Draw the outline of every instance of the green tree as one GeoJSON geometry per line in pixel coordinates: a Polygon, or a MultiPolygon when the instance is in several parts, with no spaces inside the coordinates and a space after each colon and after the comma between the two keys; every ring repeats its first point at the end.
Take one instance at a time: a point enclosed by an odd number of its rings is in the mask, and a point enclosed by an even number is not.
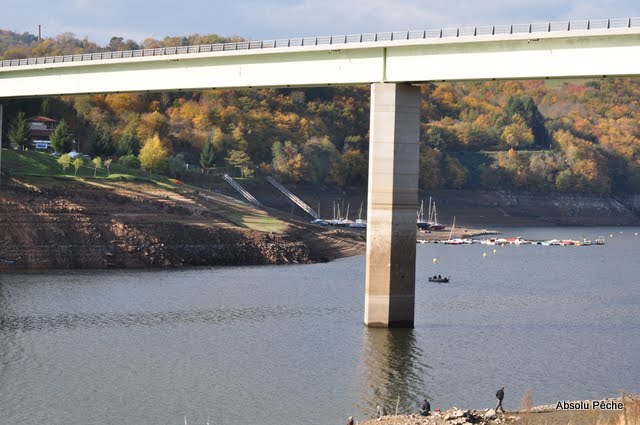
{"type": "MultiPolygon", "coordinates": [[[[331,142],[327,136],[321,138],[315,137],[308,140],[303,147],[303,156],[310,165],[312,176],[309,176],[309,180],[317,183],[321,183],[325,181],[329,174],[332,162],[339,154],[336,148],[331,142]]],[[[349,137],[345,139],[345,145],[355,144],[359,142],[358,138],[349,137]]]]}
{"type": "Polygon", "coordinates": [[[32,141],[29,128],[25,118],[25,114],[23,112],[19,112],[13,122],[9,130],[8,134],[8,138],[10,143],[21,147],[23,151],[24,150],[30,147],[32,141]]]}
{"type": "Polygon", "coordinates": [[[557,174],[556,181],[556,187],[558,191],[562,192],[566,192],[571,191],[574,183],[574,179],[570,169],[566,169],[561,171],[557,174]]]}
{"type": "Polygon", "coordinates": [[[93,157],[92,162],[94,166],[94,176],[95,178],[97,174],[97,170],[103,166],[103,162],[101,158],[101,157],[98,156],[94,158],[93,157]]]}
{"type": "Polygon", "coordinates": [[[457,189],[463,188],[467,181],[468,177],[468,172],[465,167],[461,164],[459,160],[451,156],[447,156],[445,160],[446,168],[446,175],[447,185],[452,188],[457,189]]]}
{"type": "Polygon", "coordinates": [[[62,153],[66,153],[72,150],[74,141],[74,137],[70,130],[69,126],[65,120],[60,120],[56,128],[51,136],[51,143],[54,150],[62,153]]]}
{"type": "Polygon", "coordinates": [[[67,154],[62,154],[57,160],[58,163],[62,166],[63,172],[64,173],[66,173],[66,169],[71,165],[71,157],[67,154]]]}
{"type": "Polygon", "coordinates": [[[80,168],[80,167],[84,165],[84,161],[82,157],[77,155],[73,162],[74,167],[75,171],[74,176],[77,176],[78,171],[80,168]]]}
{"type": "Polygon", "coordinates": [[[419,161],[419,184],[420,188],[435,189],[442,187],[444,179],[442,175],[441,168],[442,154],[439,150],[423,144],[421,147],[419,161]]]}
{"type": "Polygon", "coordinates": [[[182,178],[186,172],[187,168],[184,156],[184,153],[179,153],[179,154],[171,156],[168,161],[168,167],[170,175],[176,178],[182,178]]]}
{"type": "Polygon", "coordinates": [[[276,173],[284,175],[287,171],[287,159],[285,156],[283,145],[281,141],[275,141],[272,146],[272,168],[276,173]]]}
{"type": "Polygon", "coordinates": [[[98,127],[95,131],[92,140],[92,151],[95,156],[100,157],[105,156],[109,156],[114,154],[116,150],[116,146],[114,145],[111,130],[105,127],[98,127]]]}
{"type": "Polygon", "coordinates": [[[213,139],[213,134],[210,134],[205,143],[201,152],[199,161],[201,166],[203,170],[207,170],[215,165],[215,153],[213,139]]]}
{"type": "Polygon", "coordinates": [[[364,154],[358,150],[351,150],[344,153],[342,157],[342,162],[344,167],[345,179],[345,185],[361,185],[365,184],[367,180],[368,160],[364,154]]]}
{"type": "Polygon", "coordinates": [[[524,119],[526,126],[530,128],[533,134],[535,140],[535,144],[541,147],[548,147],[550,144],[550,137],[544,123],[545,121],[544,117],[540,112],[535,102],[531,96],[525,96],[513,97],[510,96],[505,107],[505,113],[510,120],[514,115],[518,115],[524,119]]]}
{"type": "Polygon", "coordinates": [[[231,166],[240,170],[243,177],[248,177],[251,173],[251,167],[252,163],[251,159],[246,152],[239,150],[233,150],[229,152],[229,155],[225,159],[226,163],[231,166]]]}
{"type": "Polygon", "coordinates": [[[168,161],[169,153],[168,149],[163,144],[157,133],[154,136],[148,139],[140,151],[139,158],[141,167],[149,171],[150,175],[154,172],[160,172],[166,169],[168,161]]]}
{"type": "Polygon", "coordinates": [[[139,169],[141,165],[140,161],[138,157],[131,154],[126,155],[122,156],[118,159],[118,163],[126,167],[134,169],[139,169]]]}
{"type": "Polygon", "coordinates": [[[137,114],[126,126],[123,132],[116,142],[116,153],[118,156],[131,155],[138,155],[140,150],[140,141],[137,130],[139,123],[139,119],[137,114]]]}

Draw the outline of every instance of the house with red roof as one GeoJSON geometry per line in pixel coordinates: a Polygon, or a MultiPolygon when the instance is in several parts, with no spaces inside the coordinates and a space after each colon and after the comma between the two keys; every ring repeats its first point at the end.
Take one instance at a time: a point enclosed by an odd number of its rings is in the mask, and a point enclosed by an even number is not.
{"type": "Polygon", "coordinates": [[[50,151],[54,149],[51,146],[51,136],[53,133],[58,122],[57,120],[43,116],[35,116],[26,120],[29,127],[31,138],[32,136],[33,145],[36,150],[50,151]]]}

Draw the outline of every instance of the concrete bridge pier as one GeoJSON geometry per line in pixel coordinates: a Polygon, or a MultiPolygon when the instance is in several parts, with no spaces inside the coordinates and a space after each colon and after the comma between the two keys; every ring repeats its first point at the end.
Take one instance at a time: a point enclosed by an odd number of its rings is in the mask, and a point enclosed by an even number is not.
{"type": "Polygon", "coordinates": [[[414,327],[415,294],[416,224],[418,177],[420,108],[420,88],[406,84],[374,83],[371,89],[371,102],[366,259],[365,325],[371,327],[414,327]]]}

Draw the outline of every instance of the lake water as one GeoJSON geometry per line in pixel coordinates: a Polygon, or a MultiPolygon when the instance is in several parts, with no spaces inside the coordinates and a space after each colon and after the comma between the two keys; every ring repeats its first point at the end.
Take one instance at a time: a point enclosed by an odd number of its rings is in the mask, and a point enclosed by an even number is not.
{"type": "Polygon", "coordinates": [[[0,424],[183,424],[186,415],[190,424],[242,424],[342,424],[350,414],[358,420],[373,416],[380,401],[393,413],[399,397],[400,412],[413,411],[424,396],[429,396],[433,407],[494,407],[496,389],[504,383],[506,409],[518,408],[523,393],[531,388],[534,404],[617,395],[620,390],[640,393],[640,237],[638,228],[539,228],[531,229],[505,229],[504,235],[536,239],[608,236],[606,246],[574,247],[517,246],[509,247],[418,245],[415,330],[366,329],[363,324],[364,256],[324,264],[265,267],[203,268],[172,271],[88,271],[0,274],[0,424]],[[453,276],[450,284],[427,283],[427,277],[435,273],[453,276]]]}

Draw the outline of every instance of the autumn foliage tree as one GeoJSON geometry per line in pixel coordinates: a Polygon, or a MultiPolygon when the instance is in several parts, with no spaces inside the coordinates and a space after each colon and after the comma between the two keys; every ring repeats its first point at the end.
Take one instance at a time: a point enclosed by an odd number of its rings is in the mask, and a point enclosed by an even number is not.
{"type": "Polygon", "coordinates": [[[139,158],[141,167],[149,172],[150,176],[154,172],[158,173],[166,170],[168,164],[169,152],[160,139],[159,135],[155,134],[145,142],[139,154],[139,158]]]}

